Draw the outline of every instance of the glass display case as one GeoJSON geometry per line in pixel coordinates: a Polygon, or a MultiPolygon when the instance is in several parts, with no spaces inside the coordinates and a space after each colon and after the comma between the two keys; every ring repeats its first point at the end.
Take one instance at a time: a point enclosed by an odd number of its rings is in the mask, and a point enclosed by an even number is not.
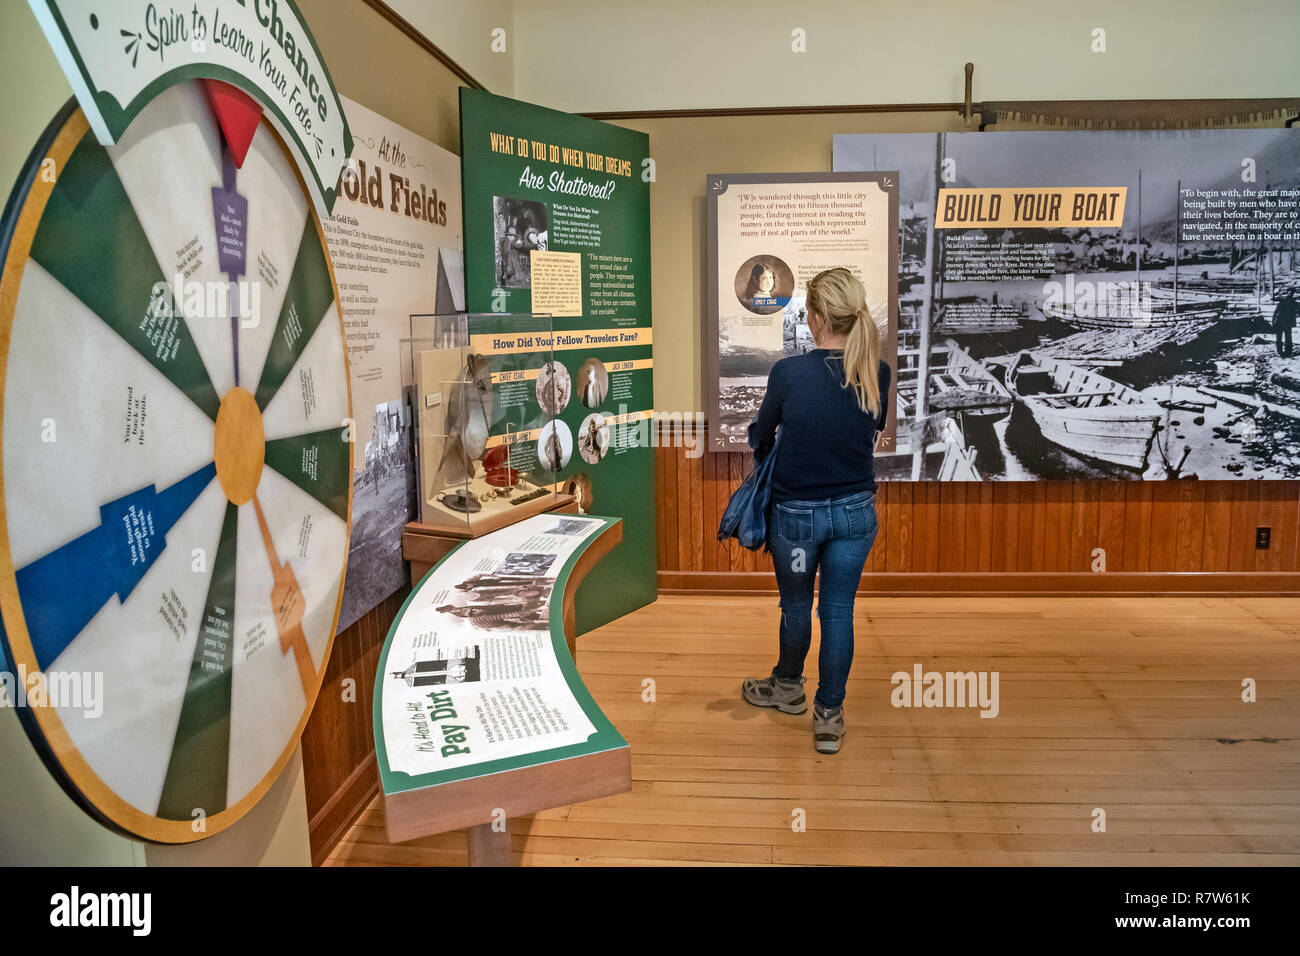
{"type": "Polygon", "coordinates": [[[554,507],[560,492],[559,473],[569,461],[573,443],[567,427],[557,417],[572,393],[571,379],[563,364],[554,361],[551,318],[540,314],[454,313],[411,315],[410,337],[401,341],[404,383],[415,417],[415,451],[419,523],[439,531],[474,536],[554,507]]]}

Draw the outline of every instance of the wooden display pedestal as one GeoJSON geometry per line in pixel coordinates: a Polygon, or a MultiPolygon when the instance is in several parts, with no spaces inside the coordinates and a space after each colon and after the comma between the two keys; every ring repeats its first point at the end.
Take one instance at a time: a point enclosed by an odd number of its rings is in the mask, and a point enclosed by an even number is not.
{"type": "Polygon", "coordinates": [[[578,514],[575,495],[558,494],[521,505],[511,513],[495,520],[477,521],[472,525],[465,522],[436,525],[412,521],[407,524],[402,535],[402,557],[411,564],[411,582],[414,587],[430,569],[456,545],[537,514],[546,513],[578,514]]]}

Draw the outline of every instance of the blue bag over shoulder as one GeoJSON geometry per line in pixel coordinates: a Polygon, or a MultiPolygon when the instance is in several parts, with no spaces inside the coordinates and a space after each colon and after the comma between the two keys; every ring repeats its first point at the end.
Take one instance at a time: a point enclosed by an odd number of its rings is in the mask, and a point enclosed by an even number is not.
{"type": "MultiPolygon", "coordinates": [[[[780,428],[772,448],[760,459],[756,455],[754,468],[733,494],[722,516],[717,536],[719,541],[735,536],[741,546],[749,550],[766,549],[767,531],[767,514],[771,497],[771,480],[780,439],[780,428]]],[[[749,425],[748,440],[752,449],[756,443],[756,422],[749,425]]]]}

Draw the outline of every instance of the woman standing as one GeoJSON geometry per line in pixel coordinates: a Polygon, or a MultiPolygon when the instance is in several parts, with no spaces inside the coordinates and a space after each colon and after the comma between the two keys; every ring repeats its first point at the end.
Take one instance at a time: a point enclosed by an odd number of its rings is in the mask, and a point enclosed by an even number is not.
{"type": "Polygon", "coordinates": [[[810,646],[814,577],[821,571],[818,611],[821,627],[818,687],[814,702],[813,733],[816,750],[836,754],[846,730],[842,704],[853,655],[853,609],[861,574],[877,532],[873,451],[886,422],[891,371],[881,359],[878,328],[868,312],[863,284],[845,268],[823,271],[807,283],[808,323],[816,348],[804,354],[784,358],[773,366],[758,417],[758,456],[770,449],[779,424],[782,436],[774,465],[768,539],[780,593],[780,658],[769,677],[746,679],[741,694],[751,704],[797,715],[807,710],[802,668],[810,646]]]}

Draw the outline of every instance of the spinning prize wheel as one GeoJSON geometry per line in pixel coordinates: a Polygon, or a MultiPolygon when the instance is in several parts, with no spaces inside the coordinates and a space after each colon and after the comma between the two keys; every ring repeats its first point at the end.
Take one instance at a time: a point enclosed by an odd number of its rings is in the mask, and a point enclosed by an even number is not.
{"type": "Polygon", "coordinates": [[[194,81],[172,86],[143,108],[114,146],[98,145],[81,111],[67,106],[38,143],[9,204],[0,234],[0,508],[0,602],[7,667],[33,695],[18,712],[45,762],[71,796],[100,821],[126,834],[157,842],[188,842],[222,831],[257,803],[292,754],[320,686],[338,617],[348,548],[351,484],[350,392],[338,299],[320,224],[288,151],[254,105],[243,134],[231,141],[213,106],[220,89],[194,81]]]}

